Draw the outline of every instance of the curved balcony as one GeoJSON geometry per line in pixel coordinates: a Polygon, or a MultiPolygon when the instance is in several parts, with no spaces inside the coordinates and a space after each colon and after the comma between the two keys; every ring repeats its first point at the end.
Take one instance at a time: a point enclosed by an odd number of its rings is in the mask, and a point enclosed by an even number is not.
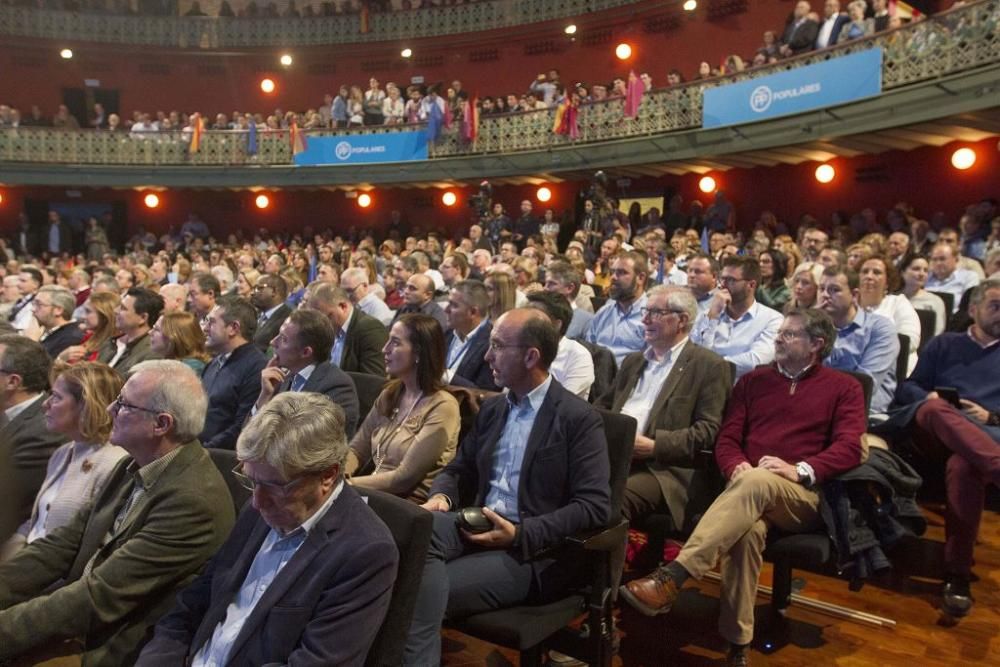
{"type": "Polygon", "coordinates": [[[92,42],[180,48],[212,48],[283,47],[363,43],[442,36],[500,29],[582,15],[637,3],[643,0],[493,0],[485,2],[373,14],[369,17],[368,32],[362,32],[360,15],[300,18],[240,18],[129,16],[79,13],[0,6],[0,36],[92,42]]]}
{"type": "MultiPolygon", "coordinates": [[[[545,111],[483,117],[475,142],[463,142],[454,128],[431,144],[427,161],[367,165],[295,167],[287,131],[260,132],[257,154],[248,155],[246,132],[205,132],[198,153],[188,152],[189,137],[180,132],[157,133],[144,138],[93,130],[70,131],[27,128],[0,132],[0,180],[10,183],[41,183],[199,186],[207,182],[234,187],[426,182],[533,173],[555,174],[603,166],[661,163],[823,140],[1000,107],[1000,0],[982,0],[898,30],[735,75],[646,93],[635,118],[625,118],[621,99],[580,108],[578,138],[553,134],[553,112],[545,111]],[[702,129],[702,95],[705,89],[793,69],[873,48],[882,48],[882,94],[835,111],[825,110],[726,128],[702,129]]],[[[412,125],[362,128],[355,133],[375,134],[414,129],[412,125]]],[[[309,136],[339,135],[345,132],[317,131],[309,136]]]]}

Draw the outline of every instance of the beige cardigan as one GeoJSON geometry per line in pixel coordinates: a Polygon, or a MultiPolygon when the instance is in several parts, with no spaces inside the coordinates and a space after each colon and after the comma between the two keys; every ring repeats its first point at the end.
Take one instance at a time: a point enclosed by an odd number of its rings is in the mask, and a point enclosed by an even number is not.
{"type": "Polygon", "coordinates": [[[373,460],[380,464],[373,474],[351,477],[350,481],[357,487],[375,489],[421,502],[425,501],[434,477],[455,455],[460,427],[460,416],[458,402],[448,391],[442,390],[421,400],[401,425],[383,415],[386,399],[385,391],[380,396],[350,443],[346,472],[350,476],[373,460]]]}

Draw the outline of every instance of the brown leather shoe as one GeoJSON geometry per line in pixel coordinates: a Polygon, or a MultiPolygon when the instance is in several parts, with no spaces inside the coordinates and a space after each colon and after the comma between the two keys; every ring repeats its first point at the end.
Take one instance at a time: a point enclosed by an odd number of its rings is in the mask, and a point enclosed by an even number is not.
{"type": "Polygon", "coordinates": [[[647,577],[634,580],[620,587],[620,594],[631,606],[647,616],[654,616],[668,613],[678,596],[679,590],[674,581],[659,569],[657,569],[647,577]]]}

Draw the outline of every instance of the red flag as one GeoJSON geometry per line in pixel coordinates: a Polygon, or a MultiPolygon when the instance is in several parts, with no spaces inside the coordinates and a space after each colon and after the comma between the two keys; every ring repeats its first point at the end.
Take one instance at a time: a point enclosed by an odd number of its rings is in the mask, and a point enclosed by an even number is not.
{"type": "Polygon", "coordinates": [[[569,136],[572,140],[579,138],[578,115],[578,100],[574,97],[573,99],[567,98],[559,106],[556,111],[553,127],[553,133],[569,136]]]}
{"type": "Polygon", "coordinates": [[[635,73],[634,71],[630,71],[627,84],[624,108],[624,116],[627,118],[633,118],[637,116],[644,92],[645,92],[645,86],[635,73]]]}
{"type": "Polygon", "coordinates": [[[466,100],[463,104],[462,135],[465,140],[470,143],[474,142],[478,135],[479,117],[478,100],[478,96],[473,96],[472,101],[466,100]]]}
{"type": "Polygon", "coordinates": [[[294,156],[305,151],[307,147],[307,141],[305,136],[299,129],[297,125],[297,119],[293,118],[289,130],[289,136],[291,148],[294,156]]]}
{"type": "Polygon", "coordinates": [[[192,126],[193,130],[189,145],[189,153],[193,154],[199,151],[202,134],[204,130],[204,122],[200,114],[196,112],[193,116],[192,126]]]}
{"type": "Polygon", "coordinates": [[[367,34],[370,30],[370,11],[367,2],[363,2],[361,8],[359,22],[360,20],[360,32],[363,34],[367,34]]]}

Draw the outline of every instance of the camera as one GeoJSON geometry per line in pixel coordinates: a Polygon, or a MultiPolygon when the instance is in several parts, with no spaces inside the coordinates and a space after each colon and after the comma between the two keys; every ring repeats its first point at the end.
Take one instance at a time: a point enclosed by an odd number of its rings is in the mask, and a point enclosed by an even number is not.
{"type": "Polygon", "coordinates": [[[469,198],[467,202],[469,207],[475,210],[480,219],[487,217],[489,214],[492,201],[492,186],[486,179],[480,183],[478,193],[469,198]]]}

